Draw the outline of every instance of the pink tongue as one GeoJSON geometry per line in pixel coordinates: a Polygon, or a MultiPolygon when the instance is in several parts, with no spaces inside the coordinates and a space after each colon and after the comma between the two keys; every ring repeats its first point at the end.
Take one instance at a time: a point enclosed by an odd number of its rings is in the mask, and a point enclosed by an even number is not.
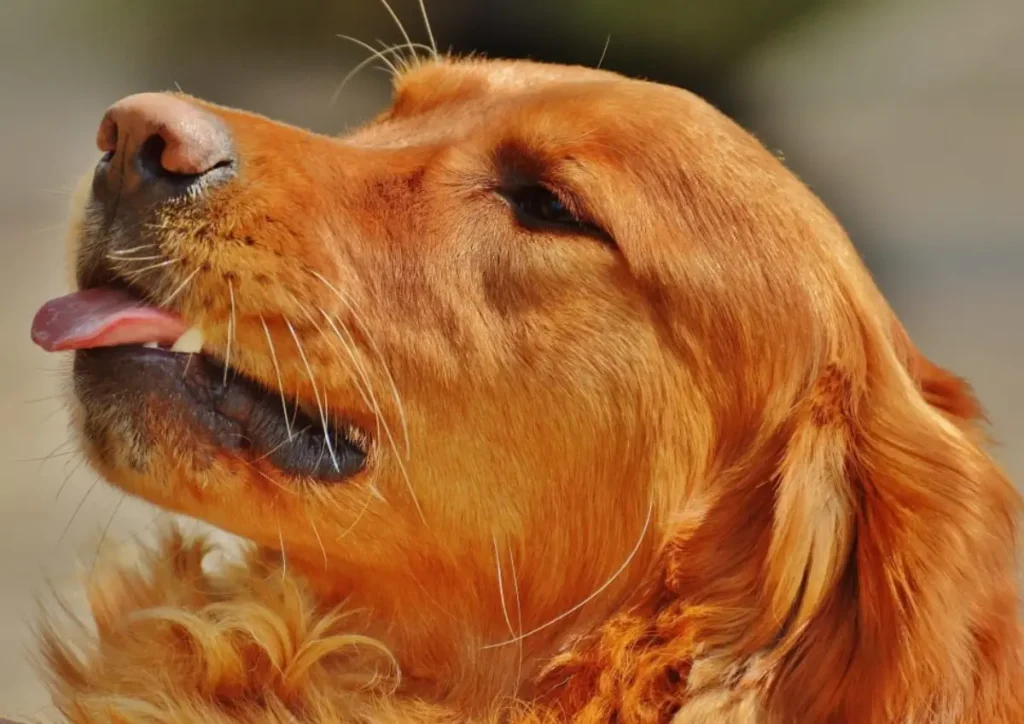
{"type": "Polygon", "coordinates": [[[96,288],[67,295],[45,303],[33,319],[31,334],[34,342],[47,351],[56,351],[148,343],[173,344],[188,328],[178,316],[147,305],[138,298],[117,289],[96,288]]]}

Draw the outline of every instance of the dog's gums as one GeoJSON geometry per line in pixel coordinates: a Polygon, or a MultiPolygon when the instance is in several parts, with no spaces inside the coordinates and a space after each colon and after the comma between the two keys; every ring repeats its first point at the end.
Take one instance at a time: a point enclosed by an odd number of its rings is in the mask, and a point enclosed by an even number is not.
{"type": "Polygon", "coordinates": [[[100,562],[90,580],[93,634],[46,633],[45,648],[57,708],[73,722],[620,724],[1013,724],[1024,720],[1024,647],[1016,583],[1019,495],[985,450],[981,414],[968,386],[920,355],[833,217],[769,150],[711,107],[688,92],[595,70],[523,62],[433,57],[403,70],[386,113],[341,138],[324,136],[179,94],[142,94],[113,105],[99,127],[101,161],[76,198],[70,234],[77,290],[42,307],[32,330],[37,343],[53,351],[74,350],[72,416],[88,461],[111,484],[165,508],[204,520],[252,542],[251,552],[233,564],[204,565],[205,545],[169,533],[139,567],[100,562]]]}

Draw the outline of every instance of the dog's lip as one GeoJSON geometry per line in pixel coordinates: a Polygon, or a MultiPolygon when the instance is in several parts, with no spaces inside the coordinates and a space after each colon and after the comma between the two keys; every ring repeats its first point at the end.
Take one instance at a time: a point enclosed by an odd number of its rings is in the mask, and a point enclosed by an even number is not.
{"type": "Polygon", "coordinates": [[[75,354],[74,375],[76,394],[94,404],[103,400],[118,407],[119,413],[129,416],[137,414],[133,405],[148,405],[152,399],[161,407],[160,417],[166,421],[176,419],[197,440],[212,443],[217,449],[237,455],[254,463],[264,461],[287,475],[327,483],[344,482],[362,470],[367,456],[361,431],[349,425],[333,425],[325,429],[319,420],[289,406],[285,408],[279,395],[232,368],[225,368],[204,354],[175,354],[167,350],[136,345],[125,345],[76,350],[75,354]]]}

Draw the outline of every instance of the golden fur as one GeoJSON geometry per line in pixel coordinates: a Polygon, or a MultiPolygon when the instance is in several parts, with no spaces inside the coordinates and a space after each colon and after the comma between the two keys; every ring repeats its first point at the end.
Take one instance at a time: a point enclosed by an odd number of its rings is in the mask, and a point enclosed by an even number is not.
{"type": "Polygon", "coordinates": [[[1017,584],[1018,495],[983,448],[976,405],[965,384],[920,357],[837,224],[815,197],[747,133],[690,93],[588,69],[503,61],[437,60],[404,72],[387,113],[339,140],[192,100],[223,120],[235,140],[243,170],[202,208],[174,207],[161,218],[160,253],[179,260],[153,299],[194,274],[172,307],[206,332],[208,354],[310,408],[322,404],[372,437],[368,470],[346,483],[329,486],[286,477],[265,461],[210,447],[159,399],[148,401],[147,436],[125,428],[117,409],[79,400],[90,461],[114,484],[166,508],[201,518],[256,543],[248,560],[208,573],[201,568],[203,545],[169,533],[142,567],[105,565],[90,590],[97,636],[47,635],[45,643],[57,706],[72,722],[617,722],[1005,724],[1024,721],[1024,651],[1017,584]],[[508,168],[541,177],[614,241],[520,227],[492,188],[508,168]]]}

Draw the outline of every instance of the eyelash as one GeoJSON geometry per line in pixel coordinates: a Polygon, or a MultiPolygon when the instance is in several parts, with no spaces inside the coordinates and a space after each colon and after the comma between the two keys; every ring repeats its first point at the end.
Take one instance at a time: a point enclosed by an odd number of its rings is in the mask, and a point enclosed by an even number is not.
{"type": "Polygon", "coordinates": [[[532,184],[504,190],[500,193],[510,205],[519,224],[529,229],[540,230],[559,230],[584,234],[597,238],[604,243],[614,244],[608,234],[594,224],[581,220],[571,207],[563,202],[555,192],[540,184],[532,184]]]}

